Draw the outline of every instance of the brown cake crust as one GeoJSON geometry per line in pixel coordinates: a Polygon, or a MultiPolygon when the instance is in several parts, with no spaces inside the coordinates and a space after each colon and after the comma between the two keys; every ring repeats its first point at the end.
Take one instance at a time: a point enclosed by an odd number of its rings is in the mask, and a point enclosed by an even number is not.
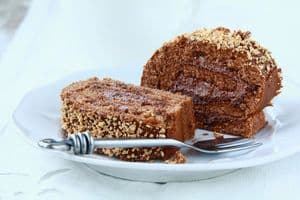
{"type": "MultiPolygon", "coordinates": [[[[194,135],[195,124],[193,116],[192,101],[190,97],[154,89],[136,86],[109,79],[104,79],[92,78],[85,81],[80,81],[72,84],[63,89],[61,94],[62,106],[62,127],[66,134],[87,131],[95,138],[172,138],[182,141],[192,138],[194,135]]],[[[177,149],[171,148],[129,148],[123,149],[119,148],[107,149],[97,149],[96,152],[120,158],[124,160],[143,161],[157,159],[168,159],[174,155],[177,149]]]]}
{"type": "MultiPolygon", "coordinates": [[[[143,74],[141,80],[141,85],[187,95],[193,97],[194,108],[196,116],[197,127],[217,131],[216,128],[209,128],[202,126],[204,117],[200,117],[200,113],[212,116],[216,118],[221,115],[234,119],[238,118],[245,122],[244,126],[246,126],[250,119],[254,120],[253,116],[271,103],[272,98],[279,93],[281,86],[281,70],[277,65],[268,50],[261,46],[250,37],[250,32],[234,31],[221,27],[214,29],[203,29],[190,33],[184,34],[164,44],[161,48],[157,50],[144,67],[143,74]]],[[[259,130],[266,122],[261,116],[262,123],[251,123],[259,126],[251,130],[259,130]]],[[[227,133],[236,132],[224,127],[223,129],[217,129],[227,133]]],[[[254,134],[255,132],[250,133],[241,131],[240,134],[249,136],[254,134]]]]}

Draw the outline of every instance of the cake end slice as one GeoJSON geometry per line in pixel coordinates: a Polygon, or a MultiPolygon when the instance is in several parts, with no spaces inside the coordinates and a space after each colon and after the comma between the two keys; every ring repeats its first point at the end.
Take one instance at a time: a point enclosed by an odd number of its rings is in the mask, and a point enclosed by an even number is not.
{"type": "Polygon", "coordinates": [[[193,99],[196,127],[202,129],[217,130],[237,135],[249,137],[265,125],[265,120],[262,111],[266,106],[270,106],[273,98],[280,93],[282,86],[281,68],[277,64],[270,51],[253,39],[249,31],[231,30],[224,27],[219,27],[211,29],[200,29],[193,32],[180,35],[170,41],[165,43],[158,49],[154,53],[144,66],[143,73],[141,79],[141,85],[144,86],[178,93],[189,96],[193,99]]]}
{"type": "MultiPolygon", "coordinates": [[[[62,128],[65,132],[65,136],[73,133],[87,131],[95,138],[172,138],[182,141],[192,138],[194,135],[195,124],[191,98],[186,96],[144,87],[136,86],[107,78],[103,79],[91,78],[87,80],[74,83],[64,88],[61,93],[62,107],[62,128]]],[[[178,148],[169,147],[165,148],[113,148],[97,149],[96,152],[119,158],[124,160],[137,161],[146,161],[156,159],[168,160],[178,152],[178,148]]]]}

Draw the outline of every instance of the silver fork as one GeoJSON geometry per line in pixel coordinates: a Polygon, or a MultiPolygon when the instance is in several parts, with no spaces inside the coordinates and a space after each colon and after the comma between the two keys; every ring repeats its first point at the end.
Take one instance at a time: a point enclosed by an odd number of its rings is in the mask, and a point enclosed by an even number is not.
{"type": "Polygon", "coordinates": [[[68,151],[72,150],[74,154],[92,154],[95,148],[121,148],[144,147],[161,147],[172,146],[182,148],[189,148],[202,153],[213,154],[225,153],[246,150],[252,150],[263,144],[252,139],[240,139],[230,142],[219,144],[214,145],[213,148],[206,149],[197,147],[191,144],[184,143],[174,139],[117,139],[94,139],[88,132],[84,132],[80,133],[73,134],[67,139],[58,141],[53,139],[44,139],[39,141],[38,145],[43,148],[59,150],[64,151],[68,151]]]}

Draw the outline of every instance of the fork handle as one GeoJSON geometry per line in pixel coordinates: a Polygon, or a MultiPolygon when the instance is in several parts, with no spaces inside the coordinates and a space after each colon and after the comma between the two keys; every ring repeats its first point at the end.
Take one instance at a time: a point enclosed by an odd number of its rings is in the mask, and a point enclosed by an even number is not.
{"type": "Polygon", "coordinates": [[[81,133],[72,134],[69,138],[65,140],[57,141],[53,139],[44,139],[38,142],[39,146],[44,148],[65,151],[73,150],[74,154],[89,154],[93,153],[95,148],[121,148],[144,147],[159,147],[168,146],[183,147],[187,145],[183,143],[174,139],[116,139],[94,139],[89,133],[85,132],[81,133]]]}
{"type": "Polygon", "coordinates": [[[100,140],[95,140],[94,143],[94,147],[101,148],[123,148],[142,147],[158,147],[169,146],[182,147],[183,145],[179,141],[172,139],[102,139],[100,140]]]}

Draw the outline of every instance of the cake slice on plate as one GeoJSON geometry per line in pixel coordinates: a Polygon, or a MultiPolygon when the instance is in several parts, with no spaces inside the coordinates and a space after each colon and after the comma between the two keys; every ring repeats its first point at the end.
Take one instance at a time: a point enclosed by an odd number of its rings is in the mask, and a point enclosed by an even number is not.
{"type": "Polygon", "coordinates": [[[262,109],[271,104],[272,98],[278,94],[281,87],[281,82],[280,69],[276,64],[269,51],[260,45],[250,37],[250,32],[234,31],[221,27],[214,29],[202,29],[194,32],[181,35],[166,43],[156,51],[144,67],[141,84],[143,86],[165,90],[190,96],[193,100],[197,127],[214,131],[238,135],[246,137],[250,137],[265,126],[266,122],[262,109]]]}
{"type": "MultiPolygon", "coordinates": [[[[182,141],[190,139],[194,136],[195,123],[194,122],[194,115],[192,105],[192,99],[189,97],[164,91],[127,84],[121,82],[106,78],[102,80],[97,78],[91,78],[87,80],[76,82],[64,88],[61,93],[62,107],[62,128],[65,132],[65,136],[73,133],[87,131],[95,138],[173,138],[182,141]]],[[[166,160],[175,156],[180,159],[174,162],[183,162],[184,160],[176,148],[170,147],[164,148],[127,148],[97,149],[97,152],[116,157],[124,160],[139,161],[146,161],[156,159],[166,160]]]]}

